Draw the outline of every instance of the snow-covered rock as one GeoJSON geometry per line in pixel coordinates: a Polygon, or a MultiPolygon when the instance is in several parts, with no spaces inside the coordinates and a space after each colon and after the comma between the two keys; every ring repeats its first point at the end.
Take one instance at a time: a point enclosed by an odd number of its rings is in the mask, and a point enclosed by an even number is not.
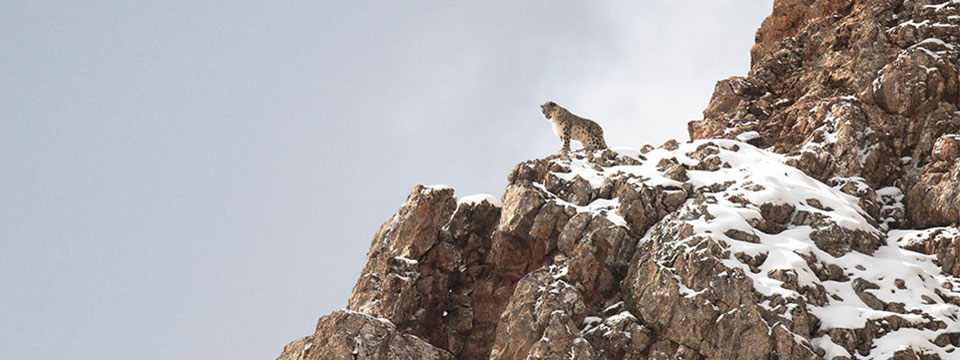
{"type": "Polygon", "coordinates": [[[400,358],[522,359],[960,359],[960,95],[958,75],[960,4],[957,0],[879,1],[829,1],[779,0],[758,32],[749,75],[719,81],[703,119],[688,124],[692,142],[571,153],[568,159],[555,156],[521,162],[510,173],[502,196],[472,195],[458,199],[447,186],[415,187],[399,211],[375,234],[365,266],[345,310],[322,317],[314,334],[288,344],[280,359],[377,359],[400,358]]]}
{"type": "MultiPolygon", "coordinates": [[[[374,239],[368,262],[350,300],[349,309],[378,318],[459,358],[568,358],[613,359],[655,356],[717,359],[754,358],[808,359],[841,357],[887,359],[906,352],[949,359],[960,341],[960,279],[949,273],[957,268],[940,266],[955,260],[959,230],[953,227],[924,230],[883,230],[878,219],[863,208],[862,195],[870,187],[857,179],[836,179],[827,185],[786,164],[791,158],[733,140],[700,140],[641,151],[622,148],[591,153],[573,152],[568,159],[555,156],[519,163],[510,174],[501,207],[488,199],[457,201],[451,189],[417,187],[397,214],[384,224],[374,239]],[[920,252],[929,247],[944,253],[930,256],[920,252]]],[[[898,192],[884,190],[872,196],[896,198],[898,192]]]]}

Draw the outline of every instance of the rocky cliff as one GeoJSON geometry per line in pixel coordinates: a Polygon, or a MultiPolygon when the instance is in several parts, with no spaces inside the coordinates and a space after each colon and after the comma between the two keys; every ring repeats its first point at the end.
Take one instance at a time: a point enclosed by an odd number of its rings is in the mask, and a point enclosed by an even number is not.
{"type": "Polygon", "coordinates": [[[278,359],[960,359],[960,159],[957,41],[960,34],[960,1],[829,1],[779,0],[757,33],[749,76],[719,81],[703,119],[689,123],[691,142],[574,153],[566,160],[555,156],[519,163],[510,173],[504,195],[456,197],[452,188],[417,186],[399,211],[374,235],[366,264],[345,309],[320,318],[315,333],[287,345],[278,359]]]}

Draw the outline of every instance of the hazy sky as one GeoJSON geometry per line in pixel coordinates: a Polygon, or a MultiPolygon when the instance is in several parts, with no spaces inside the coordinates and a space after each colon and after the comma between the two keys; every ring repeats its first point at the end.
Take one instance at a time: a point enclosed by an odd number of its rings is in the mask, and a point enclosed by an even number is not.
{"type": "Polygon", "coordinates": [[[554,153],[561,145],[537,106],[549,99],[604,125],[608,145],[637,147],[671,138],[686,140],[686,121],[700,118],[717,80],[746,73],[755,30],[770,11],[771,0],[613,1],[321,1],[7,1],[0,19],[0,359],[273,359],[290,340],[312,333],[318,317],[345,305],[375,231],[400,205],[415,184],[448,184],[461,196],[477,193],[501,194],[507,174],[517,162],[554,153]]]}

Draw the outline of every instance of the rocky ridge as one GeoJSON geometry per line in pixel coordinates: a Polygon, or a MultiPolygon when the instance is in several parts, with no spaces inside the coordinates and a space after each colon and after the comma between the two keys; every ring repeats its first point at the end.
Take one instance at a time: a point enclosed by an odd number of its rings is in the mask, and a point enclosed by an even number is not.
{"type": "Polygon", "coordinates": [[[943,359],[960,358],[960,180],[960,120],[957,69],[960,4],[956,1],[835,1],[779,0],[758,32],[750,75],[719,81],[703,119],[689,123],[692,142],[586,152],[521,162],[512,170],[502,197],[480,195],[457,198],[448,187],[416,187],[396,214],[375,234],[363,271],[345,309],[321,318],[314,333],[287,345],[278,359],[943,359]]]}
{"type": "Polygon", "coordinates": [[[700,140],[641,151],[622,148],[594,153],[575,152],[569,160],[557,156],[520,163],[510,175],[502,203],[486,195],[457,200],[449,187],[417,187],[394,217],[384,224],[373,240],[367,265],[350,298],[349,310],[321,318],[316,334],[289,345],[282,359],[373,358],[563,358],[612,359],[683,358],[752,359],[772,357],[806,359],[845,357],[888,358],[914,353],[949,358],[959,344],[960,279],[940,269],[935,256],[916,252],[931,243],[954,244],[960,237],[956,227],[883,231],[863,207],[857,193],[844,193],[847,183],[829,186],[786,164],[790,158],[734,140],[700,140]],[[398,340],[409,356],[392,357],[398,340]]]}
{"type": "Polygon", "coordinates": [[[960,102],[958,62],[960,55],[960,2],[937,0],[916,1],[776,0],[774,10],[757,32],[757,42],[751,51],[752,64],[749,76],[729,78],[718,82],[703,119],[689,123],[690,138],[735,138],[791,157],[790,164],[822,182],[856,178],[890,198],[900,198],[905,208],[868,208],[892,227],[919,227],[942,226],[960,222],[960,117],[960,102]]]}

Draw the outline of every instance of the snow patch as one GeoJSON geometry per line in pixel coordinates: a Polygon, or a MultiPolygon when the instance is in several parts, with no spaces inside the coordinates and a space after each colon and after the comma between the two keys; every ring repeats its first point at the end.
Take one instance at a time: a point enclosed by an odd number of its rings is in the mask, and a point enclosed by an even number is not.
{"type": "Polygon", "coordinates": [[[761,137],[761,135],[756,131],[746,131],[736,136],[736,139],[740,141],[747,142],[761,137]]]}
{"type": "Polygon", "coordinates": [[[499,208],[503,206],[500,199],[489,194],[475,194],[473,195],[466,196],[458,200],[458,205],[463,204],[472,206],[477,205],[485,201],[494,206],[499,208]]]}

